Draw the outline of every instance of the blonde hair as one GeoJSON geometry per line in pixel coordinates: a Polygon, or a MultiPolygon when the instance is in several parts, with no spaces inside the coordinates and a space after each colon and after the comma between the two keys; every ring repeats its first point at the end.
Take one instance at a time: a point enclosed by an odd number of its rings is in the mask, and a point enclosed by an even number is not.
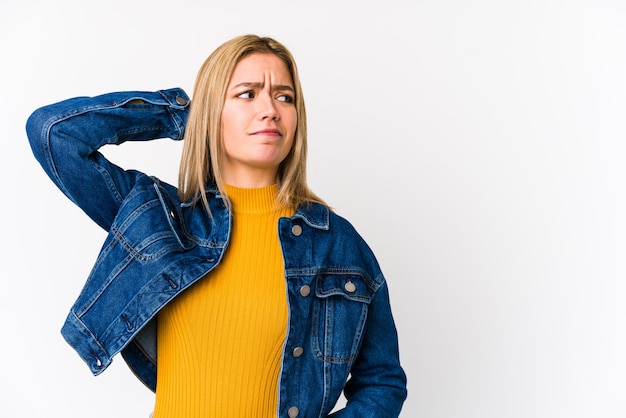
{"type": "Polygon", "coordinates": [[[181,200],[188,202],[196,202],[200,197],[208,211],[209,207],[206,192],[207,185],[214,183],[224,196],[225,192],[221,168],[221,157],[223,153],[221,118],[227,87],[236,65],[242,58],[252,53],[267,53],[276,55],[286,64],[294,85],[294,100],[297,117],[297,125],[292,149],[279,166],[277,180],[279,189],[277,201],[278,206],[295,207],[308,202],[316,202],[327,205],[309,189],[306,178],[307,134],[305,106],[301,86],[295,61],[291,54],[283,45],[271,38],[254,35],[244,35],[230,40],[218,47],[204,62],[197,76],[184,138],[184,143],[179,173],[179,193],[181,200]]]}

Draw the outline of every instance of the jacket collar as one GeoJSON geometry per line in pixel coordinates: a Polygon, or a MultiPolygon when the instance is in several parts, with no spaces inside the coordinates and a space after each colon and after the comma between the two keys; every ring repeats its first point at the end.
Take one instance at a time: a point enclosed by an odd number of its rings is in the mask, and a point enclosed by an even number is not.
{"type": "Polygon", "coordinates": [[[325,230],[329,230],[329,208],[319,203],[306,203],[298,207],[292,219],[299,218],[303,219],[305,223],[314,228],[325,230]]]}

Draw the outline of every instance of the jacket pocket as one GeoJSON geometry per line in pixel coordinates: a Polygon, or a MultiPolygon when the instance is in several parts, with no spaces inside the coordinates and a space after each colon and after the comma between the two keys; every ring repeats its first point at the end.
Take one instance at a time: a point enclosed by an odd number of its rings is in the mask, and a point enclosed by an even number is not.
{"type": "Polygon", "coordinates": [[[359,274],[351,273],[334,272],[321,275],[316,278],[315,300],[313,305],[312,332],[312,346],[316,357],[326,362],[337,363],[352,363],[357,355],[367,320],[368,308],[372,297],[366,283],[359,274]]]}

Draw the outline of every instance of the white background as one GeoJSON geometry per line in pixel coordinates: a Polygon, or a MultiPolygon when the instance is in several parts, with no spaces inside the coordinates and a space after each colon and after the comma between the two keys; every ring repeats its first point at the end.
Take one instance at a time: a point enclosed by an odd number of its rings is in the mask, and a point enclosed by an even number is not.
{"type": "MultiPolygon", "coordinates": [[[[309,180],[312,188],[355,225],[375,251],[388,279],[401,343],[401,357],[409,378],[409,395],[402,418],[626,417],[626,3],[616,0],[484,0],[286,1],[40,0],[3,0],[0,6],[0,44],[2,231],[0,310],[0,417],[147,417],[154,396],[135,379],[119,356],[105,374],[95,379],[58,332],[90,269],[106,235],[53,187],[30,153],[24,130],[25,119],[36,107],[69,97],[129,89],[150,90],[179,86],[191,93],[198,68],[213,49],[233,36],[251,32],[275,37],[293,51],[300,68],[310,122],[309,180]]],[[[165,139],[151,144],[129,144],[106,151],[114,161],[175,182],[181,145],[165,139]]]]}

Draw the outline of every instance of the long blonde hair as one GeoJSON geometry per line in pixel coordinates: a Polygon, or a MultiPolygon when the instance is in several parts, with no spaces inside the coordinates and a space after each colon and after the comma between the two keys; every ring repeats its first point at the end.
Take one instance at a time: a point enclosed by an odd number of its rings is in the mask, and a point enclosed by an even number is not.
{"type": "Polygon", "coordinates": [[[214,184],[224,196],[225,192],[221,168],[221,157],[223,153],[221,118],[227,87],[236,65],[244,57],[254,52],[274,54],[285,63],[293,81],[295,93],[294,101],[297,115],[297,125],[292,149],[279,166],[277,178],[279,188],[277,204],[293,208],[310,201],[326,204],[309,189],[306,179],[307,133],[305,106],[301,86],[295,61],[291,54],[282,44],[271,38],[254,35],[244,35],[230,40],[218,47],[204,62],[197,76],[184,138],[184,143],[179,173],[179,194],[182,201],[195,202],[200,198],[209,211],[206,189],[207,185],[214,184]]]}

